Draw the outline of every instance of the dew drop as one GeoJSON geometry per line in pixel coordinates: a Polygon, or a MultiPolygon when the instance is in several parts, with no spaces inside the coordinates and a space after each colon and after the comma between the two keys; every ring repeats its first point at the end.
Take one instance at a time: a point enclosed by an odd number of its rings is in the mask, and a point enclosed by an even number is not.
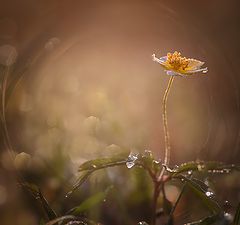
{"type": "Polygon", "coordinates": [[[147,157],[152,158],[152,152],[150,150],[146,150],[144,151],[145,153],[146,158],[147,157]]]}
{"type": "Polygon", "coordinates": [[[129,169],[133,167],[135,164],[134,162],[126,162],[127,169],[128,167],[129,169]]]}
{"type": "Polygon", "coordinates": [[[69,191],[65,196],[65,198],[68,198],[73,192],[74,191],[69,191]]]}
{"type": "Polygon", "coordinates": [[[177,165],[176,165],[174,166],[174,170],[176,170],[180,167],[177,165]]]}
{"type": "Polygon", "coordinates": [[[230,173],[232,171],[229,169],[224,169],[225,174],[226,173],[230,173]]]}
{"type": "Polygon", "coordinates": [[[138,158],[138,154],[137,153],[133,153],[131,152],[128,157],[128,159],[126,163],[127,168],[129,168],[129,169],[133,167],[134,166],[136,161],[138,158]]]}
{"type": "Polygon", "coordinates": [[[97,168],[97,167],[94,163],[92,166],[94,169],[97,168]]]}
{"type": "Polygon", "coordinates": [[[193,175],[191,174],[193,173],[191,169],[189,172],[188,170],[188,175],[193,175]]]}
{"type": "Polygon", "coordinates": [[[144,221],[142,221],[137,224],[139,225],[149,225],[144,221]]]}
{"type": "Polygon", "coordinates": [[[209,180],[207,177],[204,182],[205,185],[209,186],[210,185],[209,180]]]}
{"type": "Polygon", "coordinates": [[[233,221],[233,216],[229,213],[224,213],[224,217],[226,221],[231,222],[233,221]]]}
{"type": "Polygon", "coordinates": [[[156,160],[154,160],[153,163],[158,165],[159,163],[160,165],[160,161],[156,160]]]}
{"type": "Polygon", "coordinates": [[[203,70],[202,73],[207,73],[208,72],[208,68],[207,68],[203,70]]]}
{"type": "Polygon", "coordinates": [[[224,206],[224,210],[228,210],[232,208],[230,207],[232,207],[230,202],[227,200],[225,200],[224,203],[223,208],[224,206]]]}
{"type": "Polygon", "coordinates": [[[225,200],[224,203],[224,205],[229,206],[231,205],[229,201],[227,200],[225,200]]]}
{"type": "Polygon", "coordinates": [[[200,164],[197,166],[198,170],[199,171],[203,171],[205,167],[206,166],[200,164]]]}
{"type": "Polygon", "coordinates": [[[211,197],[215,194],[211,191],[208,191],[205,193],[207,197],[211,197]]]}

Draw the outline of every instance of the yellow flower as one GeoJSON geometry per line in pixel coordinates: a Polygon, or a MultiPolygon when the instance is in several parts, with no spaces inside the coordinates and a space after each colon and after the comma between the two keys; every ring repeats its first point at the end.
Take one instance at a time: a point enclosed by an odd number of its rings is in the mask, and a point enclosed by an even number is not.
{"type": "Polygon", "coordinates": [[[184,57],[181,56],[181,53],[180,53],[176,51],[173,53],[168,53],[167,56],[162,56],[164,57],[158,58],[155,55],[155,54],[152,55],[153,59],[153,61],[157,62],[164,68],[168,75],[175,76],[179,75],[182,76],[187,76],[198,72],[207,73],[208,70],[207,67],[203,68],[201,68],[204,63],[198,60],[184,57]]]}

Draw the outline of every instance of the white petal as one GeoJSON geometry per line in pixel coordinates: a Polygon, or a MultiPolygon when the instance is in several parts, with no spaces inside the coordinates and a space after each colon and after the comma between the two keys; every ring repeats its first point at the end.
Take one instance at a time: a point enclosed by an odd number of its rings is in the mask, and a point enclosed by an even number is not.
{"type": "Polygon", "coordinates": [[[165,70],[167,74],[167,75],[172,76],[183,76],[183,74],[170,70],[165,70]]]}
{"type": "Polygon", "coordinates": [[[154,53],[152,56],[152,60],[159,63],[159,64],[163,65],[165,62],[167,58],[167,56],[166,56],[159,58],[156,57],[154,53]]]}
{"type": "Polygon", "coordinates": [[[162,56],[164,57],[159,58],[160,61],[164,63],[166,62],[167,58],[167,56],[162,56]]]}
{"type": "Polygon", "coordinates": [[[194,59],[189,59],[189,62],[188,67],[192,69],[189,69],[192,71],[200,68],[204,63],[204,62],[194,59]]]}
{"type": "Polygon", "coordinates": [[[186,72],[188,73],[192,74],[190,73],[195,73],[199,72],[206,73],[208,72],[208,68],[207,67],[199,69],[188,71],[186,72]]]}

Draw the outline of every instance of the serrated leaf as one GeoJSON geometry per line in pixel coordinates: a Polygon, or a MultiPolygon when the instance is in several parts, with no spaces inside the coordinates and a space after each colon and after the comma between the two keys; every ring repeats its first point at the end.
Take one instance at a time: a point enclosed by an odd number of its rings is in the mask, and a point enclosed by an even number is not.
{"type": "Polygon", "coordinates": [[[236,211],[234,218],[233,225],[240,225],[240,202],[239,204],[236,211]]]}
{"type": "Polygon", "coordinates": [[[37,186],[33,184],[25,183],[21,183],[22,188],[30,194],[31,194],[34,199],[36,199],[36,200],[41,208],[41,209],[47,216],[49,220],[54,219],[58,216],[57,215],[53,209],[51,208],[49,204],[45,198],[42,194],[38,186],[37,186]]]}
{"type": "Polygon", "coordinates": [[[86,161],[86,162],[79,166],[79,172],[87,170],[96,170],[105,168],[114,166],[123,165],[126,163],[127,159],[127,155],[125,154],[123,155],[121,155],[108,158],[103,158],[86,161]]]}
{"type": "MultiPolygon", "coordinates": [[[[130,162],[129,161],[129,153],[123,153],[121,154],[116,156],[105,158],[96,159],[87,161],[81,165],[79,167],[79,172],[84,172],[78,180],[74,185],[73,189],[69,192],[68,192],[66,196],[68,196],[73,193],[76,189],[80,187],[80,185],[84,183],[84,182],[91,174],[97,170],[98,170],[111,167],[125,165],[130,162]]],[[[136,154],[140,156],[138,158],[134,164],[134,166],[136,162],[136,165],[144,168],[145,169],[153,176],[152,169],[147,165],[151,160],[151,166],[155,168],[155,170],[158,165],[157,161],[153,160],[153,158],[151,152],[147,151],[144,155],[140,154],[136,154]]]]}
{"type": "Polygon", "coordinates": [[[192,222],[185,224],[186,225],[211,225],[217,222],[220,218],[220,216],[218,215],[210,215],[212,216],[205,217],[205,218],[198,221],[192,222]]]}
{"type": "Polygon", "coordinates": [[[227,165],[221,162],[211,161],[207,162],[201,161],[194,161],[190,162],[184,163],[172,170],[171,169],[167,170],[172,173],[173,173],[173,176],[178,174],[190,171],[195,171],[213,173],[228,173],[232,171],[233,170],[240,170],[240,166],[238,165],[230,164],[232,165],[227,165]]]}
{"type": "Polygon", "coordinates": [[[93,207],[103,202],[106,198],[109,192],[113,187],[111,186],[104,191],[99,192],[91,196],[80,204],[79,206],[74,208],[67,214],[78,215],[84,212],[89,210],[93,207]]]}
{"type": "Polygon", "coordinates": [[[215,214],[218,214],[223,211],[217,202],[213,197],[207,196],[206,191],[197,183],[195,181],[184,176],[179,176],[180,179],[186,182],[188,186],[202,201],[209,210],[215,214]]]}
{"type": "Polygon", "coordinates": [[[67,197],[70,195],[77,189],[88,179],[91,174],[97,170],[103,169],[105,168],[123,165],[125,165],[127,161],[127,158],[126,154],[123,154],[113,157],[96,159],[87,161],[81,165],[80,164],[79,171],[80,172],[82,172],[81,176],[79,177],[77,181],[74,185],[71,191],[68,192],[66,196],[67,197]]]}

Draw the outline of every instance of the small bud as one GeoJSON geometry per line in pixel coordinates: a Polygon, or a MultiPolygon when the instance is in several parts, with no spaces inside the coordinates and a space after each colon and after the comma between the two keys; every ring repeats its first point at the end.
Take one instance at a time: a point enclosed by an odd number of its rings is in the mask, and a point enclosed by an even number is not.
{"type": "Polygon", "coordinates": [[[31,163],[31,155],[27,154],[29,153],[22,152],[18,154],[17,154],[15,158],[14,163],[15,167],[20,170],[24,170],[28,168],[29,168],[29,167],[31,163]]]}

